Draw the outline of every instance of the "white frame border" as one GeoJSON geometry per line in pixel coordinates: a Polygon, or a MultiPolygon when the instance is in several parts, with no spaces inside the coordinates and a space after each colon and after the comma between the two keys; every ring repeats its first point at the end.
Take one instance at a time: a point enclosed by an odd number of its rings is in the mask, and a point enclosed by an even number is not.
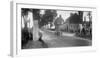
{"type": "Polygon", "coordinates": [[[51,54],[66,53],[73,52],[71,53],[76,52],[81,52],[88,51],[92,51],[96,50],[96,45],[95,32],[94,31],[97,29],[94,28],[96,23],[96,19],[95,21],[96,17],[96,8],[94,7],[86,7],[72,6],[67,6],[53,5],[48,5],[38,4],[34,4],[31,2],[23,2],[13,1],[15,2],[11,2],[11,7],[12,5],[11,11],[12,9],[11,13],[12,11],[11,16],[12,14],[11,21],[11,56],[22,56],[37,55],[44,55],[51,54]],[[20,19],[21,13],[18,11],[22,11],[19,9],[23,7],[24,4],[25,9],[26,8],[35,8],[33,7],[37,8],[42,9],[40,8],[47,9],[59,9],[63,10],[61,9],[66,10],[79,10],[88,11],[92,11],[93,13],[93,19],[92,17],[93,21],[92,19],[93,24],[92,22],[93,26],[93,32],[92,34],[93,34],[92,38],[94,39],[92,41],[93,45],[91,46],[77,47],[72,47],[58,48],[50,48],[44,49],[46,48],[42,49],[35,49],[27,50],[23,50],[19,49],[22,47],[20,46],[21,44],[20,36],[21,38],[20,31],[21,28],[20,27],[21,25],[20,24],[21,20],[20,22],[21,17],[20,19]],[[18,4],[23,4],[22,6],[18,6],[18,4]]]}

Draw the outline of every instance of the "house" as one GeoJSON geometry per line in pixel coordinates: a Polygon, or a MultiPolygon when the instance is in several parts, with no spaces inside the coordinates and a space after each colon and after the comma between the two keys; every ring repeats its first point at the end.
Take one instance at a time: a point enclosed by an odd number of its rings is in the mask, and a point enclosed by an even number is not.
{"type": "Polygon", "coordinates": [[[80,26],[78,25],[82,24],[82,20],[81,20],[79,15],[75,13],[76,14],[71,14],[71,16],[65,20],[67,21],[63,22],[65,23],[63,24],[59,27],[61,31],[62,30],[63,30],[67,32],[77,32],[79,30],[80,26]]]}

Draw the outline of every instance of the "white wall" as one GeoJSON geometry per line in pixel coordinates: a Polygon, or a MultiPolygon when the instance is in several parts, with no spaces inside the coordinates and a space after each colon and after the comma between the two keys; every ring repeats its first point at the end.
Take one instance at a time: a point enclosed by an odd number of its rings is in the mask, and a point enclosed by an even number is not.
{"type": "MultiPolygon", "coordinates": [[[[100,52],[100,36],[99,38],[100,35],[99,34],[100,30],[99,32],[100,28],[100,25],[99,27],[100,23],[99,24],[100,20],[100,15],[99,17],[100,11],[100,5],[99,7],[100,1],[98,0],[29,0],[27,1],[32,1],[34,3],[48,4],[59,5],[71,5],[69,4],[80,6],[96,6],[97,8],[97,12],[98,10],[97,15],[98,16],[96,20],[95,33],[96,36],[95,37],[97,40],[97,48],[98,46],[97,52],[92,52],[94,51],[89,52],[91,51],[87,52],[84,52],[80,53],[82,52],[72,53],[62,54],[48,55],[39,56],[27,57],[18,57],[21,58],[34,58],[32,57],[37,58],[43,58],[41,57],[48,58],[100,58],[100,54],[99,56],[100,52]]],[[[9,54],[10,52],[10,0],[0,0],[0,58],[10,58],[9,54]]]]}

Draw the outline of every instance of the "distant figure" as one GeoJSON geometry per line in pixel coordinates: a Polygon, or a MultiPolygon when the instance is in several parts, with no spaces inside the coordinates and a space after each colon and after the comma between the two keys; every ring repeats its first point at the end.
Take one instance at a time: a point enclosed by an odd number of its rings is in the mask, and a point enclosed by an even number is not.
{"type": "Polygon", "coordinates": [[[81,32],[82,32],[83,35],[87,34],[86,33],[85,25],[84,25],[81,32]]]}
{"type": "Polygon", "coordinates": [[[61,26],[64,22],[64,21],[61,15],[59,15],[59,16],[54,22],[56,33],[58,36],[61,35],[62,32],[61,31],[59,27],[60,27],[60,24],[61,26]]]}

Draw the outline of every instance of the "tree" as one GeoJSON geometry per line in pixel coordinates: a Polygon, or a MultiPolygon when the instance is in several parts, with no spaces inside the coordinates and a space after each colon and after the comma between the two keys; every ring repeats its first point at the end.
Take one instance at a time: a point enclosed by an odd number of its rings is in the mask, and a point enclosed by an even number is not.
{"type": "Polygon", "coordinates": [[[28,11],[31,9],[26,8],[22,8],[21,11],[21,15],[23,16],[28,15],[28,11]]]}
{"type": "Polygon", "coordinates": [[[42,17],[40,23],[41,26],[43,26],[49,23],[52,23],[54,19],[57,15],[57,14],[56,10],[45,10],[45,13],[42,17]]]}
{"type": "Polygon", "coordinates": [[[40,9],[32,9],[33,15],[34,20],[36,20],[40,21],[41,17],[40,16],[40,9]]]}
{"type": "Polygon", "coordinates": [[[82,23],[82,19],[83,13],[82,11],[79,11],[77,15],[77,13],[73,14],[71,14],[71,16],[69,18],[69,23],[77,24],[82,23]]]}

